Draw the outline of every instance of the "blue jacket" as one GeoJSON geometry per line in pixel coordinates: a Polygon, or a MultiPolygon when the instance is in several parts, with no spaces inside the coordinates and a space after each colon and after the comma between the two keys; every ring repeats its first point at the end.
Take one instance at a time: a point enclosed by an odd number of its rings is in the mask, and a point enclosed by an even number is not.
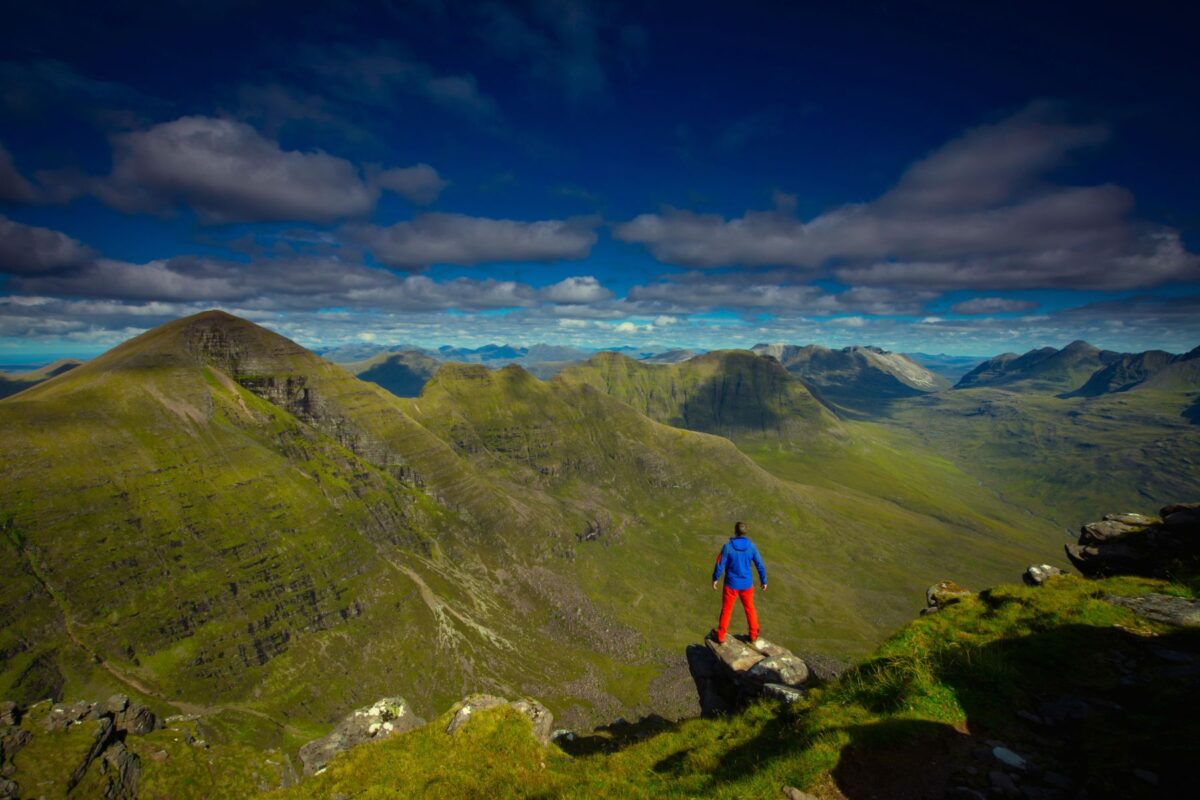
{"type": "Polygon", "coordinates": [[[761,584],[767,584],[766,570],[760,555],[752,541],[744,536],[734,536],[723,547],[717,559],[712,580],[716,582],[724,569],[725,575],[725,584],[736,591],[752,588],[751,563],[757,568],[761,584]]]}

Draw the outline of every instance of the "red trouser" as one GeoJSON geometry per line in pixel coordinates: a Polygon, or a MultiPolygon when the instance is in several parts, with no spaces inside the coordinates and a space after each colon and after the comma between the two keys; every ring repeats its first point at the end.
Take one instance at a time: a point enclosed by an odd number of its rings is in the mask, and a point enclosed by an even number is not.
{"type": "Polygon", "coordinates": [[[758,638],[759,628],[756,610],[754,604],[754,591],[753,587],[742,590],[736,590],[725,584],[723,588],[722,605],[719,623],[717,630],[717,640],[723,642],[727,632],[733,609],[735,599],[740,598],[745,612],[749,630],[749,636],[752,641],[758,638]]]}

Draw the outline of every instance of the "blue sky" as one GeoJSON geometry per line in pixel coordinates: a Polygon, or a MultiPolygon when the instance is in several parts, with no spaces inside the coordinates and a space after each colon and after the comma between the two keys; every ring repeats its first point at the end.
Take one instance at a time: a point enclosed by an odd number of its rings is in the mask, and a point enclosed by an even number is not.
{"type": "Polygon", "coordinates": [[[428,0],[332,10],[280,3],[28,4],[6,10],[0,61],[0,364],[96,353],[152,325],[205,308],[224,307],[317,348],[353,342],[478,345],[490,342],[709,348],[783,341],[981,355],[1085,339],[1116,350],[1189,349],[1200,342],[1200,207],[1196,196],[1200,58],[1191,40],[1197,13],[1164,2],[1109,9],[1065,4],[847,3],[831,9],[788,4],[532,2],[457,3],[428,0]]]}

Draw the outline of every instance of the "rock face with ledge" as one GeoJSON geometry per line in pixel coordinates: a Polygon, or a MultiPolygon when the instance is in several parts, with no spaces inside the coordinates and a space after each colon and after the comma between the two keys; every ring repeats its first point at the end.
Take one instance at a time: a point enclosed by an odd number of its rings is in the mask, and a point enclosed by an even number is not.
{"type": "Polygon", "coordinates": [[[416,728],[424,724],[424,720],[415,714],[408,703],[402,697],[387,697],[379,700],[373,705],[356,710],[342,720],[328,736],[306,743],[298,752],[307,776],[321,771],[335,755],[364,742],[381,739],[416,728]]]}
{"type": "Polygon", "coordinates": [[[1129,574],[1150,577],[1163,577],[1200,566],[1200,502],[1167,505],[1160,510],[1160,520],[1129,512],[1106,515],[1102,520],[1082,525],[1078,543],[1065,545],[1067,557],[1081,573],[1089,577],[1129,574]]]}

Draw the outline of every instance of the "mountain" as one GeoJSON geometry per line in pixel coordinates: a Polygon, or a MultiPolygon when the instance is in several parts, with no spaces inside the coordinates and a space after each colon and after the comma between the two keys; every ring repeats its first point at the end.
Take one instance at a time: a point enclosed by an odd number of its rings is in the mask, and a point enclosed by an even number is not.
{"type": "Polygon", "coordinates": [[[1050,347],[1032,350],[1022,355],[1006,353],[986,361],[967,374],[955,385],[955,389],[979,387],[1004,387],[1013,390],[1043,392],[1069,392],[1082,386],[1097,371],[1121,358],[1122,354],[1102,350],[1078,339],[1060,350],[1050,347]]]}
{"type": "Polygon", "coordinates": [[[21,373],[7,374],[0,372],[0,399],[9,396],[76,368],[84,362],[73,359],[61,359],[35,370],[21,373]]]}
{"type": "Polygon", "coordinates": [[[672,349],[639,359],[645,363],[656,364],[671,364],[683,362],[700,355],[697,351],[686,349],[672,349]]]}
{"type": "Polygon", "coordinates": [[[1178,355],[1156,350],[1124,355],[1093,374],[1083,386],[1073,392],[1068,396],[1094,397],[1105,394],[1123,392],[1143,386],[1150,387],[1163,387],[1173,384],[1180,384],[1200,388],[1200,346],[1188,353],[1178,355]]]}
{"type": "MultiPolygon", "coordinates": [[[[770,473],[724,438],[662,425],[614,397],[567,379],[541,382],[519,367],[443,364],[415,399],[398,398],[266,329],[218,311],[158,327],[51,381],[0,402],[0,550],[8,570],[0,587],[0,697],[19,701],[128,693],[163,714],[197,714],[232,740],[292,751],[352,708],[400,692],[426,717],[470,690],[539,696],[569,726],[622,716],[690,714],[696,700],[676,656],[696,630],[712,626],[713,600],[702,577],[735,519],[748,519],[773,571],[771,595],[803,602],[805,614],[769,616],[772,631],[829,653],[862,653],[908,613],[912,591],[947,570],[980,581],[1053,546],[1046,529],[1011,525],[1001,507],[966,488],[939,513],[831,485],[805,484],[770,473]]],[[[788,435],[828,430],[837,422],[766,358],[715,355],[737,365],[738,381],[705,398],[773,397],[750,417],[720,404],[697,405],[694,419],[733,429],[763,430],[763,409],[779,408],[802,418],[788,435]]],[[[958,479],[945,473],[920,491],[942,492],[958,479]]]]}
{"type": "Polygon", "coordinates": [[[363,361],[342,364],[345,369],[359,378],[378,385],[398,397],[414,397],[419,395],[424,385],[440,366],[440,361],[419,350],[405,350],[396,352],[385,352],[363,361]]]}
{"type": "Polygon", "coordinates": [[[751,435],[807,439],[838,426],[837,419],[773,358],[756,355],[746,350],[713,351],[675,364],[660,364],[638,361],[614,352],[603,352],[582,363],[568,367],[559,374],[557,381],[588,384],[619,399],[655,420],[678,427],[733,437],[751,435]]]}
{"type": "Polygon", "coordinates": [[[489,344],[476,348],[465,348],[446,345],[438,348],[437,353],[439,357],[446,361],[475,362],[500,361],[510,361],[524,357],[528,352],[527,348],[508,345],[489,344]]]}
{"type": "Polygon", "coordinates": [[[779,344],[759,344],[752,348],[753,352],[774,357],[791,373],[801,378],[809,388],[836,407],[853,412],[873,412],[895,399],[916,396],[949,387],[948,382],[905,356],[869,346],[855,346],[834,350],[817,345],[798,346],[779,344]]]}

